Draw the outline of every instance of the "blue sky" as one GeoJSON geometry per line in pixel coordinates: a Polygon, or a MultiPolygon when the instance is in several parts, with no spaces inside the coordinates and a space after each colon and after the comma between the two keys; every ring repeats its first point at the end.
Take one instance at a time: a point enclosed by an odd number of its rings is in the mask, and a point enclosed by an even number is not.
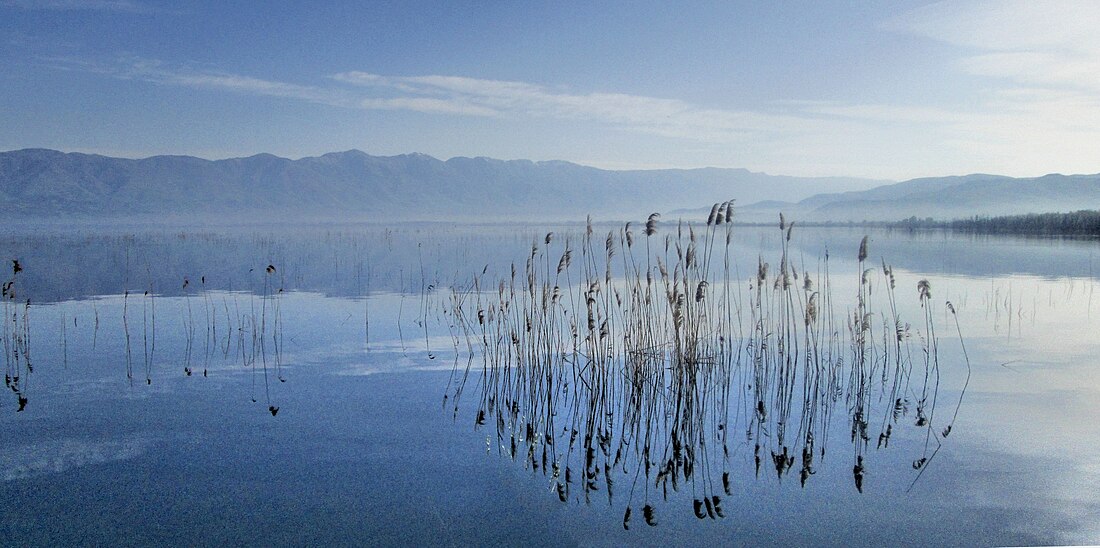
{"type": "Polygon", "coordinates": [[[566,160],[605,168],[736,167],[792,175],[849,175],[892,179],[983,172],[1021,176],[1100,171],[1100,2],[980,2],[866,1],[677,3],[664,1],[608,2],[158,2],[151,0],[0,0],[0,150],[41,147],[132,157],[169,153],[224,158],[266,152],[293,158],[355,148],[381,155],[421,152],[442,158],[469,156],[566,160]]]}

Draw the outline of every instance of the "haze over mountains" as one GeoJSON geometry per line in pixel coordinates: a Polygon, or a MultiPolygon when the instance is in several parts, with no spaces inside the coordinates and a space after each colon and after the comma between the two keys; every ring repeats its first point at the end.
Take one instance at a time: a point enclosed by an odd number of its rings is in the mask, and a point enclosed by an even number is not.
{"type": "Polygon", "coordinates": [[[609,171],[563,162],[504,161],[485,158],[453,158],[445,162],[422,154],[378,157],[355,150],[293,160],[262,154],[250,157],[212,161],[186,156],[160,156],[135,160],[39,149],[0,152],[0,195],[9,216],[89,218],[227,216],[268,218],[382,220],[505,220],[582,220],[589,213],[598,218],[628,218],[735,198],[742,204],[768,199],[799,200],[828,189],[853,190],[871,188],[882,181],[847,178],[808,178],[773,176],[736,169],[609,171]]]}
{"type": "Polygon", "coordinates": [[[293,160],[267,154],[215,161],[185,156],[159,156],[135,160],[40,149],[0,152],[0,195],[8,219],[61,220],[377,220],[578,220],[589,214],[601,219],[636,219],[654,211],[705,216],[711,202],[737,199],[739,220],[770,221],[781,211],[803,221],[899,220],[910,216],[948,218],[1027,212],[1062,211],[1100,207],[1100,175],[1050,176],[1022,179],[987,175],[918,179],[897,183],[844,177],[812,178],[770,175],[739,169],[719,169],[610,171],[564,162],[503,161],[485,158],[455,158],[443,161],[421,154],[380,157],[353,150],[293,160]]]}
{"type": "Polygon", "coordinates": [[[898,221],[912,217],[942,220],[964,219],[976,216],[1012,215],[1030,213],[1067,212],[1085,209],[1100,209],[1100,174],[1086,175],[1069,175],[1053,174],[1032,178],[1018,178],[981,174],[915,179],[862,191],[821,194],[794,203],[760,202],[740,209],[740,220],[750,222],[771,222],[782,211],[790,218],[808,222],[898,221]]]}

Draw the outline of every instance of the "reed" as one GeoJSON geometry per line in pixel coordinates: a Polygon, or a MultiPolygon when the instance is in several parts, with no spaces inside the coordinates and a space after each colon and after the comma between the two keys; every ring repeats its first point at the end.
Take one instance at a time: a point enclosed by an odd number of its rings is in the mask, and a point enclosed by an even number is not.
{"type": "MultiPolygon", "coordinates": [[[[880,450],[906,415],[912,352],[907,351],[910,334],[899,317],[893,270],[882,260],[882,269],[868,266],[870,242],[865,236],[854,255],[859,279],[852,300],[835,301],[828,251],[812,269],[791,250],[795,224],[780,216],[776,268],[759,256],[754,276],[745,283],[732,259],[734,202],[715,203],[703,226],[681,222],[661,239],[657,213],[647,217],[641,247],[630,223],[600,238],[589,221],[574,248],[570,237],[549,233],[533,241],[529,254],[502,279],[486,279],[486,270],[449,293],[447,303],[456,358],[444,402],[451,401],[456,417],[468,380],[478,372],[475,429],[489,428],[489,448],[545,477],[560,500],[593,503],[599,493],[611,505],[619,485],[626,482],[623,528],[629,529],[634,505],[640,503],[645,523],[657,525],[655,500],[682,491],[700,520],[723,517],[722,498],[737,489],[730,471],[732,449],[750,447],[758,476],[766,461],[780,481],[795,469],[804,488],[824,458],[834,415],[840,410],[850,426],[851,466],[856,491],[863,492],[869,460],[870,422],[881,411],[880,450]],[[465,348],[465,365],[456,355],[465,348]]],[[[929,307],[922,335],[928,361],[916,421],[923,428],[931,424],[938,384],[937,346],[929,307]]],[[[917,295],[927,305],[930,291],[917,295]]]]}
{"type": "Polygon", "coordinates": [[[16,396],[17,412],[23,412],[28,404],[30,379],[34,369],[31,358],[30,321],[29,322],[31,301],[22,297],[18,280],[23,268],[18,259],[12,259],[12,276],[2,285],[4,324],[0,338],[3,344],[5,359],[5,385],[16,396]]]}

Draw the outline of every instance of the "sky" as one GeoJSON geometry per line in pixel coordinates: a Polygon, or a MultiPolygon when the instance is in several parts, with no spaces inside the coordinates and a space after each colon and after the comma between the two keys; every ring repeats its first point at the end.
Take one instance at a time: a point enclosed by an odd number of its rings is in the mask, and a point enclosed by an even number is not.
{"type": "Polygon", "coordinates": [[[444,159],[459,156],[568,161],[610,169],[738,167],[774,174],[856,176],[891,180],[981,172],[1019,176],[1100,171],[1100,2],[1025,1],[932,3],[910,0],[780,2],[556,1],[205,2],[137,0],[0,0],[0,151],[36,147],[128,157],[178,153],[213,159],[268,153],[295,158],[355,148],[377,156],[420,152],[444,159]]]}

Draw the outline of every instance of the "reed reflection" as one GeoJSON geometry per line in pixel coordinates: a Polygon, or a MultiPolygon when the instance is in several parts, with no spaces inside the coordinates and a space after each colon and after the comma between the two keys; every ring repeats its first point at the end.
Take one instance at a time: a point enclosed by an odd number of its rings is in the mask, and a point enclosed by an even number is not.
{"type": "Polygon", "coordinates": [[[476,401],[475,430],[486,430],[489,447],[545,476],[559,500],[623,504],[623,528],[629,528],[638,506],[646,525],[658,524],[656,501],[686,502],[699,519],[723,518],[722,497],[734,494],[739,480],[732,453],[743,447],[751,451],[757,478],[770,469],[780,480],[794,473],[806,488],[826,457],[841,444],[829,435],[847,424],[847,454],[855,490],[863,492],[873,450],[886,451],[901,428],[915,429],[925,440],[913,461],[915,483],[953,427],[965,388],[949,421],[936,415],[942,376],[931,286],[925,279],[910,293],[897,288],[892,266],[871,264],[866,236],[855,254],[855,295],[837,295],[828,252],[809,263],[790,251],[793,224],[780,216],[781,246],[775,263],[759,258],[754,276],[743,284],[731,258],[733,204],[729,202],[714,205],[704,226],[681,222],[662,235],[656,213],[637,234],[630,223],[601,237],[589,225],[582,235],[560,239],[550,232],[532,244],[529,254],[503,279],[475,276],[468,287],[451,291],[449,309],[457,359],[445,400],[457,418],[467,386],[472,384],[476,401]],[[925,316],[914,326],[901,320],[898,299],[915,298],[925,316]]]}

